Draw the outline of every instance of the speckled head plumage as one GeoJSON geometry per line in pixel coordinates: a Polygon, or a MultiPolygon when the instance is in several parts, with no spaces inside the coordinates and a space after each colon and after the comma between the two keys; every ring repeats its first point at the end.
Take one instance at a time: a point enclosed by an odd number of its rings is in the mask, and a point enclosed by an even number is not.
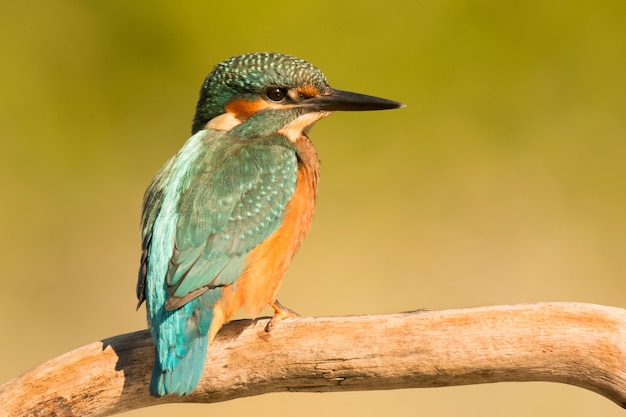
{"type": "Polygon", "coordinates": [[[218,64],[206,78],[201,89],[193,124],[192,131],[194,133],[203,128],[209,120],[224,113],[224,108],[232,98],[248,98],[252,100],[262,94],[265,88],[272,86],[283,87],[288,89],[298,86],[310,85],[322,93],[329,87],[325,75],[315,66],[304,60],[285,54],[263,52],[246,54],[235,56],[218,64]]]}

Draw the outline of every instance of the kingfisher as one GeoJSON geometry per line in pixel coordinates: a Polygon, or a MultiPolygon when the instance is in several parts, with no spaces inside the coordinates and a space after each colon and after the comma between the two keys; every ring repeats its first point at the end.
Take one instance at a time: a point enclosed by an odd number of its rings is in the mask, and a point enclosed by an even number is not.
{"type": "Polygon", "coordinates": [[[289,264],[309,230],[316,205],[320,160],[307,133],[314,123],[336,111],[356,111],[394,109],[404,106],[395,101],[331,88],[324,74],[312,64],[289,55],[274,53],[251,53],[233,57],[218,64],[204,80],[193,120],[191,136],[179,151],[159,170],[145,193],[141,220],[142,252],[137,286],[138,308],[146,300],[148,325],[156,348],[156,356],[150,386],[151,394],[158,397],[169,394],[186,395],[196,389],[203,372],[207,349],[221,327],[243,306],[255,317],[266,305],[275,310],[266,330],[283,318],[295,316],[294,312],[279,303],[277,293],[289,264]]]}

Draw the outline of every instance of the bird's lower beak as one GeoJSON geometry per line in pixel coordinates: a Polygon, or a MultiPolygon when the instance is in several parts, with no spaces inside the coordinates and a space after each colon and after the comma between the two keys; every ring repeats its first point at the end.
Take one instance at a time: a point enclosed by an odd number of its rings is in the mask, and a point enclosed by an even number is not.
{"type": "Polygon", "coordinates": [[[304,102],[302,107],[315,111],[360,111],[379,110],[392,109],[404,107],[404,104],[394,101],[382,98],[356,93],[340,90],[330,88],[322,94],[308,99],[304,102]]]}

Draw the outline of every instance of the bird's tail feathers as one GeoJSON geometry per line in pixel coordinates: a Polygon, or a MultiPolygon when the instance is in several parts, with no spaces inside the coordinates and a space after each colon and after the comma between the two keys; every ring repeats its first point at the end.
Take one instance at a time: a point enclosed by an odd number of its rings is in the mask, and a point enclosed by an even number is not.
{"type": "Polygon", "coordinates": [[[184,357],[179,359],[174,367],[169,369],[162,369],[164,368],[159,360],[155,361],[150,387],[150,391],[152,395],[160,397],[169,394],[186,395],[192,392],[197,386],[202,375],[205,363],[205,358],[208,345],[208,335],[196,337],[190,344],[189,349],[184,357]]]}
{"type": "MultiPolygon", "coordinates": [[[[150,385],[151,394],[158,397],[169,394],[184,395],[191,393],[197,386],[203,373],[209,341],[209,332],[214,320],[214,308],[222,293],[222,287],[210,289],[197,298],[190,301],[178,309],[167,313],[168,317],[161,322],[156,339],[157,353],[150,385]]],[[[222,317],[218,315],[218,321],[222,321],[222,317]]]]}

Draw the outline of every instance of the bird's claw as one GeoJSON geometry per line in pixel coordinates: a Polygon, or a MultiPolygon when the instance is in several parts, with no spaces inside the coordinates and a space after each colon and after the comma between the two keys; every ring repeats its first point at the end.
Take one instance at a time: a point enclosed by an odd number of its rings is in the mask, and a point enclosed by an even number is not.
{"type": "Polygon", "coordinates": [[[269,332],[277,322],[287,318],[291,318],[300,317],[296,312],[284,306],[277,300],[270,305],[274,310],[274,315],[267,324],[265,328],[265,332],[269,332]]]}

